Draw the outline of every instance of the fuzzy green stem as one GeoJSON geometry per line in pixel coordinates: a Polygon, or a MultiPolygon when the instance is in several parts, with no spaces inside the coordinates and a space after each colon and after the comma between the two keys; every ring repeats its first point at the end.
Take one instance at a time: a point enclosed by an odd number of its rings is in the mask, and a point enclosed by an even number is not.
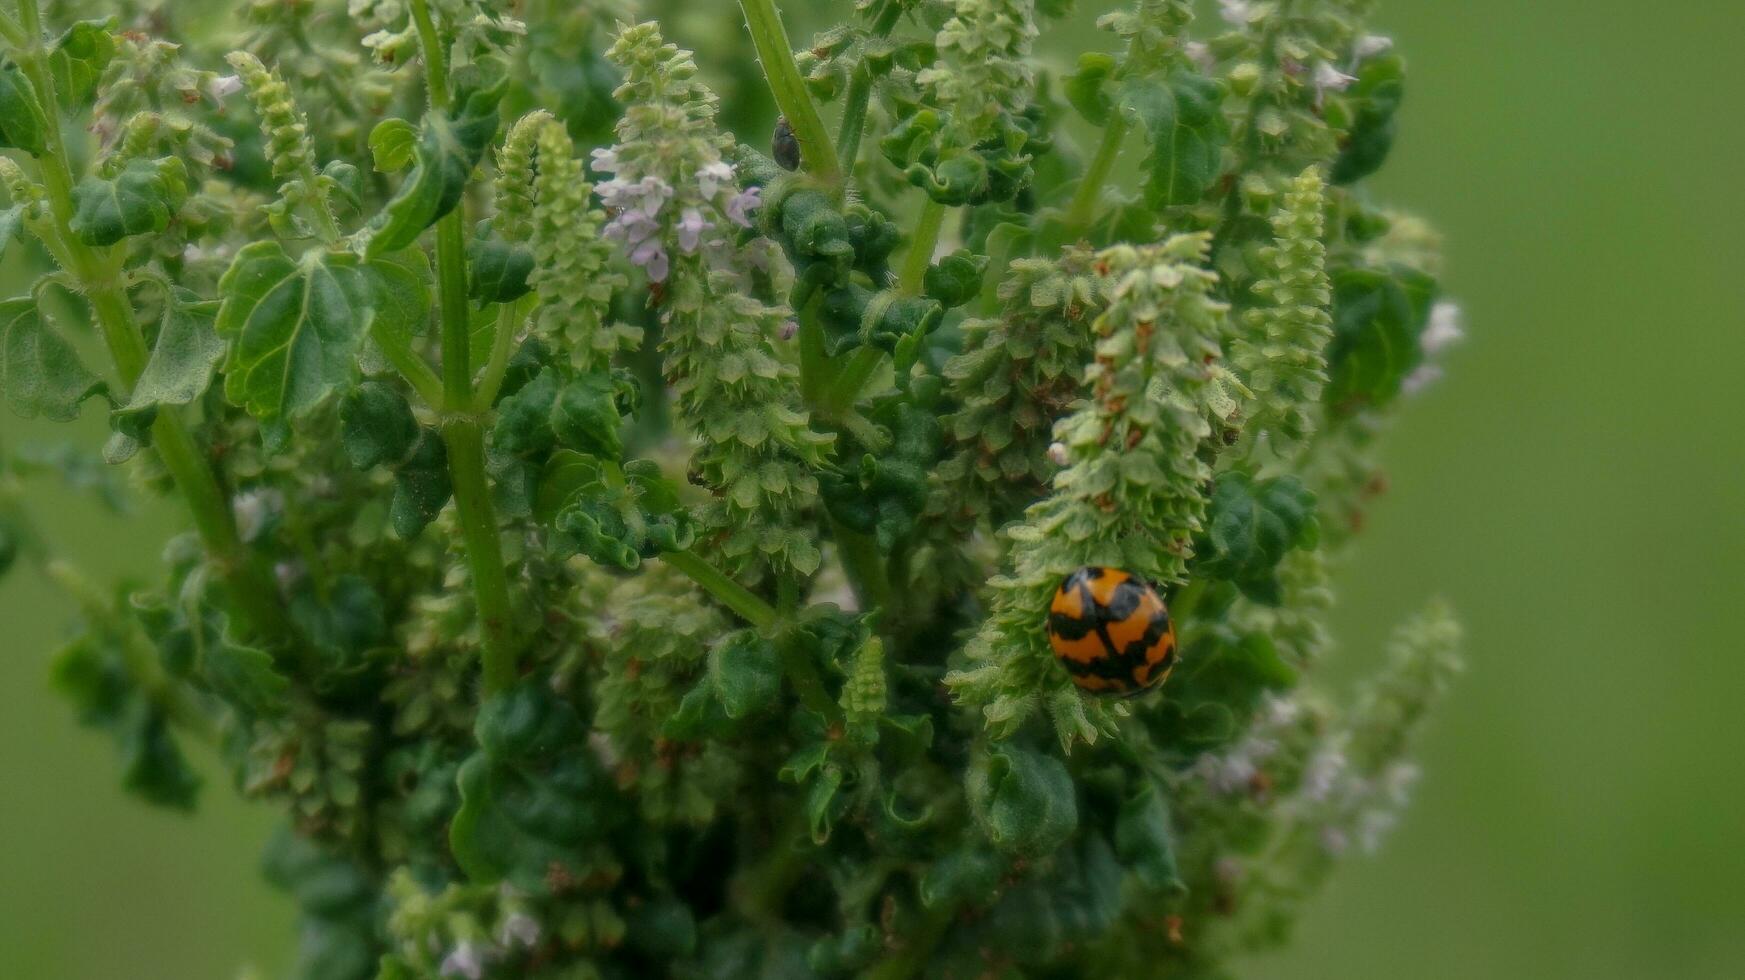
{"type": "Polygon", "coordinates": [[[816,666],[806,650],[799,642],[791,638],[782,640],[778,645],[786,676],[806,708],[832,724],[841,720],[841,709],[836,700],[830,697],[816,666]]]}
{"type": "Polygon", "coordinates": [[[514,342],[518,333],[518,326],[524,318],[527,299],[499,305],[496,329],[488,361],[480,376],[474,400],[476,410],[482,412],[488,411],[494,403],[503,383],[515,347],[514,342]]]}
{"type": "Polygon", "coordinates": [[[842,183],[841,169],[835,150],[794,59],[790,42],[774,0],[741,0],[740,4],[772,94],[779,110],[788,121],[801,147],[803,165],[806,171],[839,191],[842,183]]]}
{"type": "MultiPolygon", "coordinates": [[[[474,411],[475,400],[470,361],[471,328],[467,281],[464,215],[458,205],[437,222],[436,261],[440,323],[443,401],[447,414],[442,426],[454,494],[481,623],[483,688],[487,697],[511,687],[518,675],[516,642],[513,627],[513,607],[502,549],[500,528],[490,496],[481,421],[474,411]]],[[[446,112],[451,104],[445,45],[431,18],[427,0],[412,0],[411,9],[422,51],[429,100],[434,110],[446,112]]]]}
{"type": "Polygon", "coordinates": [[[931,264],[947,212],[947,206],[929,197],[918,220],[899,278],[899,290],[906,295],[917,296],[922,293],[926,273],[931,264]]]}
{"type": "Polygon", "coordinates": [[[486,696],[498,693],[513,685],[518,675],[513,630],[513,613],[499,527],[489,494],[486,472],[482,425],[474,415],[450,416],[441,427],[447,449],[457,514],[460,521],[481,624],[483,685],[486,696]]]}
{"type": "Polygon", "coordinates": [[[408,383],[426,405],[434,409],[440,409],[444,403],[444,391],[442,381],[424,360],[407,348],[392,343],[378,343],[378,348],[388,362],[408,383]]]}
{"type": "MultiPolygon", "coordinates": [[[[113,250],[86,246],[70,233],[72,174],[59,125],[58,99],[52,74],[48,71],[41,42],[42,30],[36,0],[20,0],[19,11],[30,46],[20,65],[42,101],[42,110],[50,122],[46,132],[47,152],[39,161],[54,220],[57,255],[80,283],[124,387],[130,390],[144,369],[150,354],[120,279],[120,262],[113,250]]],[[[159,412],[152,426],[154,447],[191,512],[197,530],[213,564],[252,636],[269,647],[303,650],[279,600],[277,582],[241,541],[228,499],[180,417],[172,411],[159,412]]]]}
{"type": "Polygon", "coordinates": [[[0,8],[0,38],[13,48],[21,49],[29,45],[28,36],[20,23],[4,10],[0,8]]]}
{"type": "Polygon", "coordinates": [[[686,550],[663,553],[661,557],[668,565],[684,574],[728,608],[754,626],[763,629],[775,623],[779,616],[776,609],[692,551],[686,550]]]}
{"type": "MultiPolygon", "coordinates": [[[[846,175],[852,177],[857,161],[864,128],[865,118],[873,84],[873,73],[863,64],[856,71],[844,98],[844,107],[839,126],[837,141],[838,157],[846,175]]],[[[871,25],[872,35],[885,38],[891,31],[902,14],[902,4],[893,0],[888,0],[871,25]]]]}
{"type": "Polygon", "coordinates": [[[824,345],[823,327],[818,317],[818,300],[814,299],[796,313],[799,323],[798,342],[800,358],[800,385],[802,400],[809,409],[822,409],[825,403],[824,398],[831,376],[831,366],[824,345]]]}
{"type": "Polygon", "coordinates": [[[860,348],[848,359],[830,385],[822,400],[822,405],[827,415],[838,419],[850,411],[859,398],[860,394],[884,357],[884,351],[869,345],[860,348]]]}
{"type": "Polygon", "coordinates": [[[1095,208],[1101,198],[1101,192],[1118,157],[1130,127],[1125,115],[1116,112],[1107,123],[1097,150],[1076,191],[1069,207],[1067,225],[1070,233],[1080,233],[1092,222],[1095,208]]]}

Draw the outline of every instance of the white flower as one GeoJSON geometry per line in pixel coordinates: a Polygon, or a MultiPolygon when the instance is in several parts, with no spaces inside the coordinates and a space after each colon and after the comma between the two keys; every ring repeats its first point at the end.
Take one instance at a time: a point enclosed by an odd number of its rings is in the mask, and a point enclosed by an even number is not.
{"type": "Polygon", "coordinates": [[[1323,827],[1320,835],[1323,848],[1332,856],[1337,857],[1343,854],[1349,848],[1349,840],[1344,831],[1336,827],[1323,827]]]}
{"type": "Polygon", "coordinates": [[[1356,80],[1355,76],[1350,75],[1340,71],[1329,63],[1321,62],[1316,65],[1313,82],[1320,96],[1330,91],[1335,92],[1345,91],[1356,80]]]}
{"type": "Polygon", "coordinates": [[[209,84],[207,92],[210,97],[217,101],[221,101],[226,97],[242,90],[243,86],[238,74],[215,77],[209,84]]]}
{"type": "Polygon", "coordinates": [[[239,535],[244,542],[254,542],[270,524],[284,509],[284,496],[279,490],[269,489],[245,491],[233,498],[232,507],[239,535]]]}
{"type": "Polygon", "coordinates": [[[1317,751],[1306,765],[1302,779],[1302,796],[1309,801],[1318,803],[1326,801],[1332,793],[1334,787],[1344,772],[1348,763],[1342,747],[1342,739],[1317,751]]]}
{"type": "Polygon", "coordinates": [[[461,941],[442,961],[438,970],[442,977],[461,977],[467,980],[482,980],[485,965],[483,952],[472,941],[461,941]]]}
{"type": "Polygon", "coordinates": [[[527,948],[532,948],[538,944],[542,930],[537,920],[523,913],[514,913],[506,918],[499,929],[498,944],[506,948],[512,948],[518,944],[527,948]]]}
{"type": "Polygon", "coordinates": [[[1423,364],[1416,369],[1402,381],[1401,390],[1405,395],[1417,395],[1433,385],[1443,377],[1444,371],[1440,366],[1433,364],[1423,364]]]}
{"type": "Polygon", "coordinates": [[[1426,355],[1434,356],[1465,338],[1461,306],[1451,301],[1441,301],[1434,304],[1426,327],[1420,336],[1420,347],[1426,355]]]}
{"type": "Polygon", "coordinates": [[[1253,3],[1249,0],[1219,0],[1220,12],[1225,20],[1235,26],[1243,26],[1247,24],[1253,15],[1253,3]]]}
{"type": "Polygon", "coordinates": [[[725,162],[717,160],[701,168],[696,175],[699,188],[704,198],[713,200],[721,186],[731,186],[736,178],[733,167],[725,162]]]}
{"type": "Polygon", "coordinates": [[[799,333],[799,324],[797,320],[791,318],[784,321],[780,327],[779,336],[781,340],[786,341],[792,340],[799,333]]]}
{"type": "Polygon", "coordinates": [[[1394,44],[1393,39],[1389,37],[1377,35],[1365,35],[1359,39],[1355,46],[1354,51],[1357,58],[1361,60],[1376,56],[1391,50],[1394,44]]]}
{"type": "Polygon", "coordinates": [[[616,147],[600,147],[591,151],[591,166],[596,172],[607,173],[616,173],[620,167],[616,147]]]}
{"type": "Polygon", "coordinates": [[[1398,823],[1398,813],[1390,809],[1378,809],[1365,812],[1359,819],[1356,832],[1361,850],[1366,854],[1373,854],[1378,851],[1384,839],[1398,823]]]}
{"type": "Polygon", "coordinates": [[[1071,462],[1068,448],[1063,442],[1053,442],[1049,447],[1047,453],[1049,460],[1058,466],[1066,466],[1071,462]]]}
{"type": "Polygon", "coordinates": [[[1203,71],[1209,72],[1215,67],[1215,60],[1207,43],[1198,41],[1190,41],[1184,45],[1184,55],[1203,71]]]}

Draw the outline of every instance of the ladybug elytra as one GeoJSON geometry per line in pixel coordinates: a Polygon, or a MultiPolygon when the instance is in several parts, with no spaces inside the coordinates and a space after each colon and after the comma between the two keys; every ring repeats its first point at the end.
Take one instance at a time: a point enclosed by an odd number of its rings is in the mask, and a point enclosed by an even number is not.
{"type": "Polygon", "coordinates": [[[1054,654],[1079,688],[1088,692],[1108,694],[1138,694],[1163,682],[1176,662],[1176,639],[1173,624],[1163,599],[1151,585],[1123,570],[1088,565],[1065,577],[1051,601],[1047,630],[1054,654]]]}

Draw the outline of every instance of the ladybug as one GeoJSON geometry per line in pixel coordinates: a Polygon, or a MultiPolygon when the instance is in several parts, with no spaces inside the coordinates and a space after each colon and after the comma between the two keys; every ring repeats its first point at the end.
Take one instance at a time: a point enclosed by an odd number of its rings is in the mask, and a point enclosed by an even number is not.
{"type": "Polygon", "coordinates": [[[1162,683],[1175,664],[1177,643],[1173,623],[1163,600],[1152,585],[1126,571],[1098,566],[1079,567],[1062,581],[1051,602],[1047,630],[1054,654],[1079,688],[1092,693],[1124,695],[1139,694],[1162,683]]]}

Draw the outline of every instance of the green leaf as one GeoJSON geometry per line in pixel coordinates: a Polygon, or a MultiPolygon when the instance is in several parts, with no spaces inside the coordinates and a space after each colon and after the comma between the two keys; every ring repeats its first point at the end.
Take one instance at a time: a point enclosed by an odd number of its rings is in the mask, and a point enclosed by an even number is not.
{"type": "Polygon", "coordinates": [[[975,761],[967,775],[965,788],[972,815],[990,842],[1001,851],[1017,856],[1037,857],[1050,853],[1071,837],[1078,824],[1076,793],[1072,778],[1059,758],[1007,745],[994,748],[975,761]]]}
{"type": "Polygon", "coordinates": [[[428,257],[420,248],[409,248],[367,261],[362,267],[370,294],[370,305],[374,315],[370,323],[370,336],[382,347],[411,358],[419,357],[413,345],[427,332],[432,305],[431,292],[432,275],[428,257]]]}
{"type": "Polygon", "coordinates": [[[365,381],[347,395],[340,408],[341,439],[352,465],[366,470],[378,465],[397,465],[408,459],[421,434],[417,421],[407,400],[393,385],[378,381],[365,381]]]}
{"type": "Polygon", "coordinates": [[[39,158],[47,153],[47,137],[49,124],[36,100],[34,88],[18,66],[0,63],[0,148],[17,148],[39,158]]]}
{"type": "Polygon", "coordinates": [[[375,171],[394,174],[413,163],[419,137],[419,128],[409,121],[398,118],[386,118],[374,127],[369,138],[369,142],[375,171]]]}
{"type": "Polygon", "coordinates": [[[1152,208],[1198,203],[1220,175],[1222,149],[1227,140],[1227,128],[1221,108],[1222,91],[1215,81],[1180,71],[1166,81],[1153,78],[1133,78],[1124,85],[1121,95],[1121,110],[1134,116],[1145,127],[1152,148],[1143,165],[1146,174],[1145,199],[1152,208]]]}
{"type": "Polygon", "coordinates": [[[469,248],[469,297],[482,304],[514,302],[530,290],[528,279],[534,267],[534,257],[531,251],[494,238],[474,239],[469,248]]]}
{"type": "Polygon", "coordinates": [[[1147,778],[1137,791],[1123,801],[1116,817],[1113,842],[1121,862],[1131,867],[1142,883],[1152,890],[1185,890],[1179,874],[1167,801],[1155,783],[1147,778]]]}
{"type": "Polygon", "coordinates": [[[61,105],[69,110],[83,106],[91,97],[98,81],[118,50],[113,20],[87,20],[76,23],[58,38],[50,53],[49,64],[61,105]]]}
{"type": "Polygon", "coordinates": [[[185,168],[179,159],[171,157],[154,161],[130,160],[118,175],[108,179],[94,175],[85,177],[72,191],[74,212],[69,225],[75,237],[85,245],[109,247],[130,236],[162,232],[187,195],[185,168]]]}
{"type": "MultiPolygon", "coordinates": [[[[506,86],[506,77],[489,87],[461,93],[458,115],[452,117],[433,111],[424,116],[414,153],[415,165],[396,193],[366,229],[365,255],[371,258],[412,245],[421,233],[457,206],[467,184],[498,129],[498,105],[506,86]]],[[[383,148],[392,163],[399,150],[395,143],[402,137],[397,128],[383,135],[383,148]]]]}
{"type": "Polygon", "coordinates": [[[507,880],[530,893],[545,894],[553,871],[567,871],[579,878],[585,862],[587,845],[600,838],[612,821],[610,786],[594,766],[591,753],[577,749],[586,742],[587,728],[573,707],[539,679],[530,679],[484,702],[474,727],[480,750],[462,765],[458,779],[462,802],[449,830],[453,856],[469,876],[479,881],[507,880]]]}
{"type": "Polygon", "coordinates": [[[773,707],[780,697],[782,671],[779,656],[771,644],[752,630],[742,630],[728,636],[710,651],[708,663],[710,678],[727,717],[737,720],[773,707]]]}
{"type": "Polygon", "coordinates": [[[317,250],[293,260],[276,241],[263,241],[244,246],[218,284],[222,300],[215,324],[228,346],[225,368],[227,397],[263,421],[304,415],[334,391],[349,387],[357,373],[356,356],[374,312],[376,294],[355,255],[317,250]]]}
{"type": "Polygon", "coordinates": [[[1419,337],[1428,320],[1438,284],[1431,276],[1403,266],[1388,268],[1362,268],[1342,270],[1333,276],[1334,337],[1328,349],[1329,379],[1324,401],[1338,410],[1352,410],[1366,405],[1383,406],[1398,395],[1403,379],[1423,361],[1419,337]]]}
{"type": "Polygon", "coordinates": [[[129,641],[119,618],[114,626],[99,624],[57,654],[52,671],[53,686],[73,704],[82,725],[109,732],[121,757],[124,788],[151,803],[175,809],[192,810],[201,783],[172,735],[168,714],[139,684],[127,666],[127,656],[121,646],[129,641]]]}
{"type": "Polygon", "coordinates": [[[581,375],[563,387],[551,407],[551,423],[553,432],[564,447],[615,461],[622,455],[623,447],[619,432],[622,422],[617,406],[616,389],[610,377],[602,374],[581,375]]]}
{"type": "Polygon", "coordinates": [[[1252,600],[1276,606],[1282,599],[1275,569],[1288,551],[1315,547],[1319,537],[1315,495],[1295,476],[1284,476],[1258,481],[1241,471],[1228,471],[1218,476],[1210,498],[1204,540],[1196,546],[1197,559],[1192,574],[1233,582],[1252,600]]]}
{"type": "Polygon", "coordinates": [[[1342,185],[1353,183],[1378,171],[1391,151],[1397,135],[1397,114],[1404,97],[1404,62],[1397,54],[1365,61],[1357,70],[1357,81],[1343,97],[1353,106],[1353,116],[1340,154],[1331,171],[1331,183],[1342,185]]]}
{"type": "Polygon", "coordinates": [[[1116,66],[1116,58],[1104,52],[1086,52],[1079,55],[1077,71],[1063,79],[1063,89],[1068,101],[1087,121],[1096,126],[1106,126],[1114,106],[1114,101],[1107,88],[1116,66]]]}
{"type": "Polygon", "coordinates": [[[1297,673],[1281,659],[1274,643],[1264,634],[1237,635],[1228,629],[1216,629],[1192,641],[1163,691],[1165,696],[1156,710],[1147,714],[1146,723],[1157,742],[1185,753],[1207,751],[1240,735],[1267,692],[1286,690],[1296,683],[1297,673]]]}
{"type": "Polygon", "coordinates": [[[78,417],[80,406],[84,400],[104,390],[104,383],[86,369],[71,346],[46,323],[33,298],[26,297],[0,302],[0,386],[12,411],[23,418],[44,417],[53,421],[70,421],[78,417]]]}
{"type": "Polygon", "coordinates": [[[224,354],[224,346],[214,327],[218,304],[213,301],[202,301],[193,293],[178,289],[166,305],[150,357],[135,385],[128,404],[111,412],[111,426],[128,438],[144,444],[147,439],[150,425],[160,407],[188,405],[201,396],[210,384],[215,367],[224,354]]]}
{"type": "Polygon", "coordinates": [[[406,541],[416,537],[441,511],[452,495],[452,484],[447,463],[446,443],[432,430],[422,430],[410,456],[395,469],[395,490],[390,509],[390,521],[397,535],[406,541]]]}

